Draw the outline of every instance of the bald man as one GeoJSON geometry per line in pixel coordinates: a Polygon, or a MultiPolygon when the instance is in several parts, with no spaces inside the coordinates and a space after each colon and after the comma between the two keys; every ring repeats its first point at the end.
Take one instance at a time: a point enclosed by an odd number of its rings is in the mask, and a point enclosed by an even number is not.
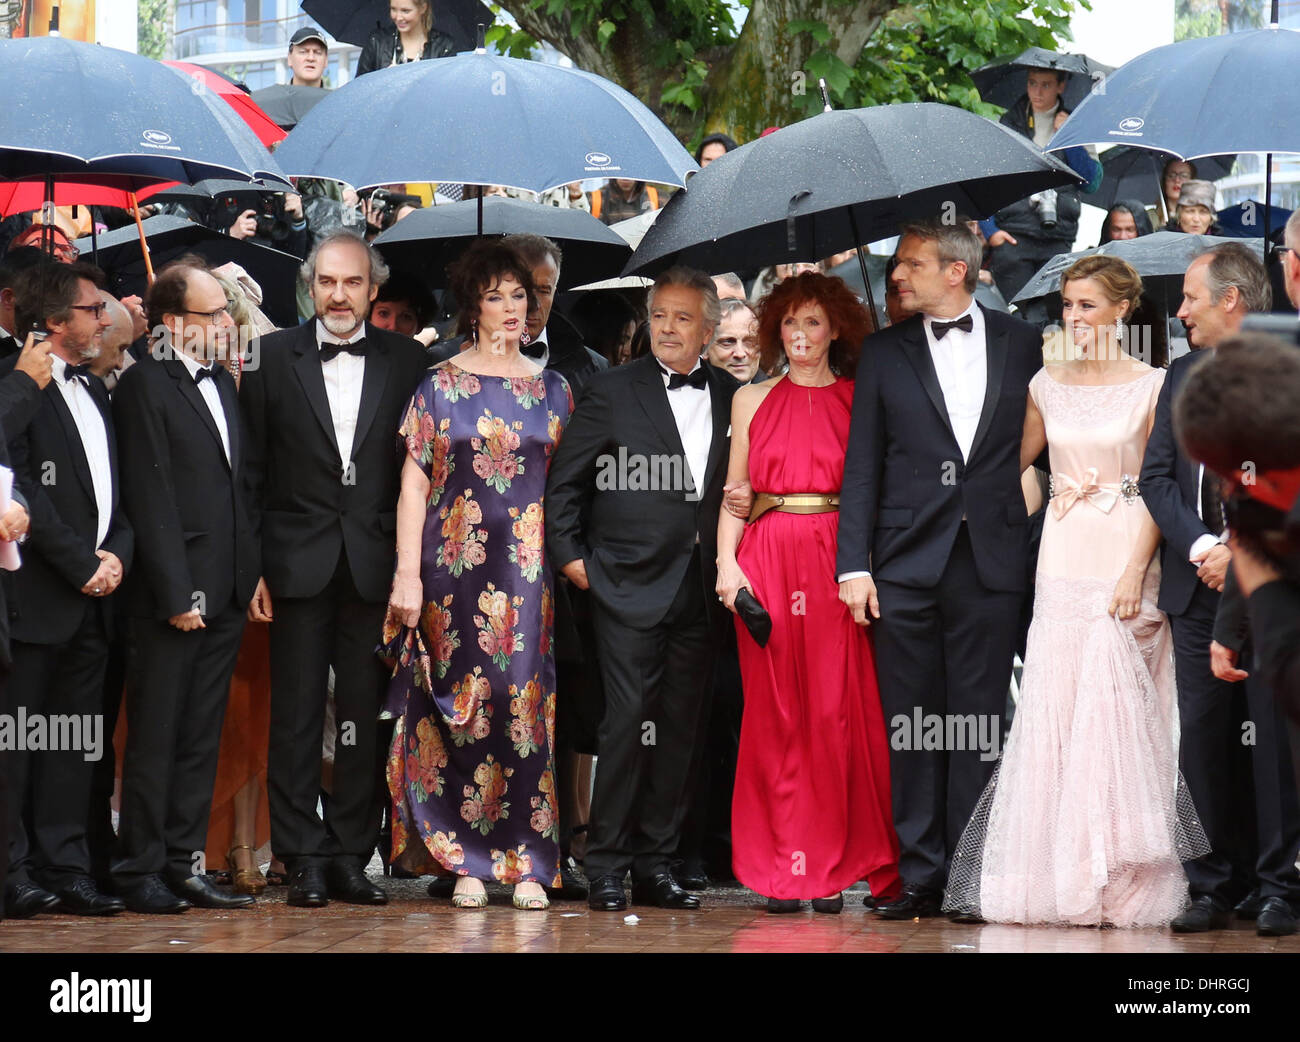
{"type": "Polygon", "coordinates": [[[123,303],[106,291],[100,290],[101,298],[105,305],[111,324],[103,330],[101,335],[102,345],[101,352],[91,363],[90,371],[102,379],[110,393],[114,390],[121,375],[134,361],[127,351],[136,337],[134,316],[123,303]]]}

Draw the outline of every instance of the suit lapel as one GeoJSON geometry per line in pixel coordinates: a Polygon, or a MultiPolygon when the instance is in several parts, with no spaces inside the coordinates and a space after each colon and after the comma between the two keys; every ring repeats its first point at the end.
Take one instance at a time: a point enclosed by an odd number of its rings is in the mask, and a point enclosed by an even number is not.
{"type": "Polygon", "coordinates": [[[222,443],[219,430],[209,408],[196,383],[191,377],[183,362],[173,357],[162,361],[164,367],[177,384],[181,395],[196,413],[199,419],[214,440],[224,456],[224,447],[222,443]]]}
{"type": "Polygon", "coordinates": [[[95,499],[94,485],[80,431],[60,389],[52,381],[47,389],[47,396],[63,428],[69,447],[69,453],[73,468],[91,500],[95,499]]]}
{"type": "Polygon", "coordinates": [[[214,370],[219,396],[225,416],[230,447],[228,464],[233,474],[236,468],[240,450],[240,430],[241,414],[238,401],[238,391],[233,377],[223,367],[217,366],[214,370]]]}
{"type": "Polygon", "coordinates": [[[303,389],[309,404],[337,457],[339,450],[323,377],[323,373],[315,336],[315,321],[303,324],[295,350],[298,356],[291,365],[303,389]]]}
{"type": "Polygon", "coordinates": [[[712,414],[712,436],[704,480],[697,492],[702,498],[718,467],[727,465],[729,455],[727,434],[730,418],[730,409],[723,392],[719,374],[709,362],[703,362],[707,372],[712,414]]]}
{"type": "Polygon", "coordinates": [[[650,354],[637,363],[641,367],[636,379],[638,387],[637,400],[665,444],[680,458],[685,459],[685,453],[673,414],[668,402],[667,393],[657,360],[650,354]]]}
{"type": "Polygon", "coordinates": [[[934,365],[922,319],[918,316],[909,320],[902,339],[903,353],[915,371],[918,378],[954,442],[956,439],[934,365]]]}
{"type": "Polygon", "coordinates": [[[984,400],[980,418],[967,459],[973,459],[983,439],[991,426],[1000,395],[1002,381],[1007,359],[1009,337],[1006,330],[992,331],[989,321],[989,314],[980,304],[985,330],[986,383],[984,400]]]}
{"type": "Polygon", "coordinates": [[[387,382],[391,361],[386,346],[372,334],[372,330],[367,324],[366,331],[367,342],[362,390],[353,442],[353,456],[364,442],[365,436],[377,413],[387,382]]]}

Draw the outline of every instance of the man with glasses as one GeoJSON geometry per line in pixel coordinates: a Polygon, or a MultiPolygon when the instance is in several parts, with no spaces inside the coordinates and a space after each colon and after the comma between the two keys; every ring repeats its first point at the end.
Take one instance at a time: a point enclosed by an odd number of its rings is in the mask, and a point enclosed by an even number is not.
{"type": "MultiPolygon", "coordinates": [[[[92,879],[86,832],[86,815],[94,765],[111,735],[103,734],[100,713],[103,678],[113,632],[112,597],[132,561],[133,532],[118,503],[119,479],[114,430],[107,391],[88,371],[88,362],[100,352],[101,332],[110,322],[99,294],[100,271],[87,265],[44,265],[23,274],[18,287],[16,321],[19,330],[42,329],[50,348],[52,377],[30,419],[5,429],[17,483],[30,506],[32,529],[20,569],[11,576],[15,607],[9,711],[49,724],[56,718],[77,722],[54,742],[10,754],[9,782],[14,806],[26,806],[25,818],[13,828],[10,841],[10,877],[6,884],[6,911],[14,917],[26,917],[54,907],[80,915],[110,915],[124,910],[123,901],[100,893],[92,879]]],[[[7,375],[17,358],[0,363],[0,376],[7,375]]]]}
{"type": "Polygon", "coordinates": [[[122,478],[122,502],[135,530],[149,535],[137,544],[137,571],[126,593],[131,638],[128,665],[128,736],[123,767],[121,821],[111,869],[115,886],[132,912],[173,914],[194,906],[222,909],[252,905],[254,897],[220,892],[206,877],[202,863],[227,696],[244,628],[245,611],[260,572],[259,555],[245,491],[243,431],[235,381],[220,360],[229,354],[235,329],[220,282],[193,262],[178,262],[161,270],[147,297],[148,324],[158,335],[151,351],[123,373],[112,401],[123,456],[131,461],[122,478]]]}

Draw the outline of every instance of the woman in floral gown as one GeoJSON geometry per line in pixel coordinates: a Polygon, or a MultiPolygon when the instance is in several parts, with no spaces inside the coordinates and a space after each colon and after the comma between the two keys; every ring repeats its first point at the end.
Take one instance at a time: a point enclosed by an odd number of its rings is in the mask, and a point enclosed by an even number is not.
{"type": "Polygon", "coordinates": [[[384,640],[395,667],[384,715],[397,721],[387,767],[393,804],[393,859],[414,872],[443,871],[459,874],[452,902],[458,907],[482,908],[487,902],[483,879],[513,884],[515,907],[540,910],[548,905],[542,886],[559,886],[558,829],[554,784],[555,663],[552,642],[552,574],[543,549],[543,495],[549,461],[573,404],[566,381],[519,352],[533,293],[529,270],[511,247],[480,241],[450,271],[468,349],[431,370],[417,388],[400,431],[407,453],[397,519],[397,566],[384,640]]]}

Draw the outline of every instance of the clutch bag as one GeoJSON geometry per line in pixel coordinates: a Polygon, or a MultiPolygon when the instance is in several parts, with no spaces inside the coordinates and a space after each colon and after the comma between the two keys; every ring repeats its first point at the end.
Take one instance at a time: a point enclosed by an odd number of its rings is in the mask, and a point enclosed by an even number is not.
{"type": "Polygon", "coordinates": [[[770,637],[772,629],[772,620],[768,613],[747,588],[741,588],[735,597],[734,604],[740,618],[755,641],[761,647],[765,647],[770,637]]]}

